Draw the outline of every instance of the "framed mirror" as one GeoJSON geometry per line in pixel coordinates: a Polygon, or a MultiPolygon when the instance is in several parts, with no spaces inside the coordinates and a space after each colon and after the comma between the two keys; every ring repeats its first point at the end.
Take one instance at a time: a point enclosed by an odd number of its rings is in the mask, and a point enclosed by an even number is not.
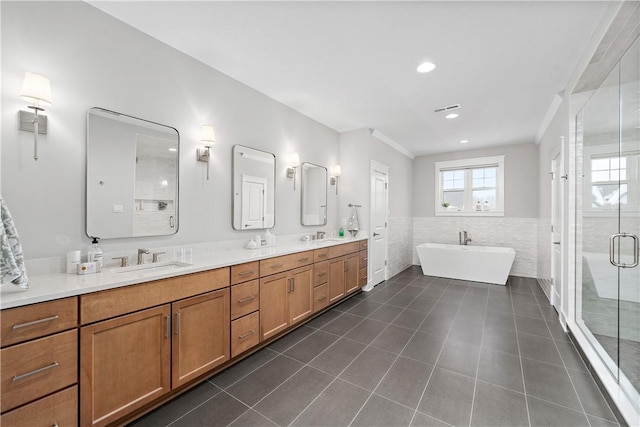
{"type": "Polygon", "coordinates": [[[275,155],[271,153],[236,144],[232,150],[233,175],[232,186],[233,199],[232,204],[232,225],[235,230],[266,229],[274,227],[275,223],[275,155]]]}
{"type": "Polygon", "coordinates": [[[103,239],[167,235],[175,234],[178,230],[179,133],[175,128],[100,108],[91,108],[87,114],[86,203],[86,234],[103,239]]]}
{"type": "Polygon", "coordinates": [[[301,223],[305,226],[327,225],[327,168],[310,163],[302,163],[301,168],[301,223]]]}

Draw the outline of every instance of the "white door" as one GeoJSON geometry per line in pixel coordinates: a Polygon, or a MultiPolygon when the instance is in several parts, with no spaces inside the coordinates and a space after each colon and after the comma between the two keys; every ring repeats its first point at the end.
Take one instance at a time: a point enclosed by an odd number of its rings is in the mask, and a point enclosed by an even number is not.
{"type": "Polygon", "coordinates": [[[371,166],[371,234],[369,259],[371,260],[370,267],[371,268],[370,275],[371,279],[369,287],[372,287],[386,279],[387,253],[387,245],[388,237],[387,232],[388,210],[388,167],[372,161],[371,166]]]}
{"type": "Polygon", "coordinates": [[[242,175],[242,229],[260,229],[264,228],[265,213],[266,183],[266,179],[259,177],[255,177],[246,175],[242,175]]]}
{"type": "Polygon", "coordinates": [[[562,147],[560,153],[552,160],[551,201],[551,283],[550,295],[551,303],[560,313],[560,296],[562,284],[562,222],[563,196],[562,191],[563,187],[562,168],[562,147]]]}

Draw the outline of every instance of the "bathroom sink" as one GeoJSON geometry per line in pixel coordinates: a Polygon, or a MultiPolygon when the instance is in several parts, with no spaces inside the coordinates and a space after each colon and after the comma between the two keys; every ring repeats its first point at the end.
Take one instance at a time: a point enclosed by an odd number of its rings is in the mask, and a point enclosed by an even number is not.
{"type": "Polygon", "coordinates": [[[165,261],[167,262],[162,262],[146,264],[120,268],[116,270],[117,275],[118,274],[134,273],[161,272],[171,270],[179,268],[191,266],[192,264],[176,261],[165,261]]]}

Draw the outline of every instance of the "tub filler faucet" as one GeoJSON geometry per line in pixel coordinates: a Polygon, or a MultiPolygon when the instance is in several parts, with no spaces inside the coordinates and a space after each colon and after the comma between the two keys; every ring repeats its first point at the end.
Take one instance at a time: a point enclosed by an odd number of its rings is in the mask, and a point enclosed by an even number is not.
{"type": "Polygon", "coordinates": [[[468,243],[472,241],[472,239],[468,237],[468,235],[467,231],[462,231],[460,232],[459,233],[459,244],[462,245],[468,245],[468,243]]]}

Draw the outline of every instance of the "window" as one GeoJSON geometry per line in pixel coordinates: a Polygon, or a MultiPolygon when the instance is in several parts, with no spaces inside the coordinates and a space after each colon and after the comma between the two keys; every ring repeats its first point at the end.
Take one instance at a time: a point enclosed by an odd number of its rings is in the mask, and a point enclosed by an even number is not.
{"type": "Polygon", "coordinates": [[[627,157],[604,157],[602,158],[591,158],[591,207],[596,209],[601,208],[613,207],[619,205],[623,207],[627,205],[627,191],[628,187],[627,178],[627,157]]]}
{"type": "Polygon", "coordinates": [[[489,157],[440,162],[435,162],[435,181],[436,185],[435,192],[435,216],[504,216],[504,156],[489,157]]]}

